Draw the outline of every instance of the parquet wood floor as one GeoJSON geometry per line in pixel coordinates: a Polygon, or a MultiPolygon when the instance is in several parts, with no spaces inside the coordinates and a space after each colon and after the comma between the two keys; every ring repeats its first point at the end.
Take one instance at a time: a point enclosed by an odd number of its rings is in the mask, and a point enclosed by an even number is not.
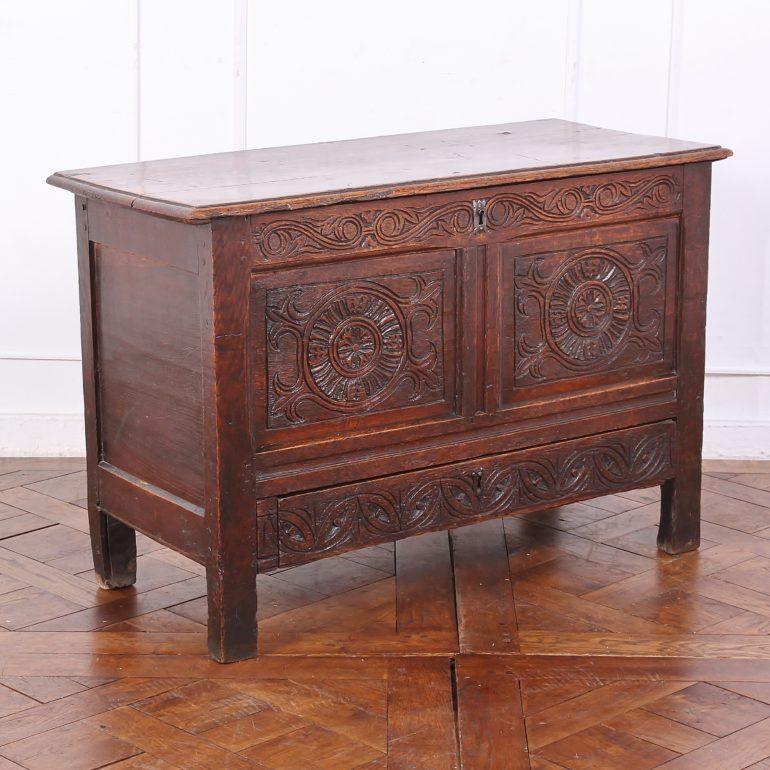
{"type": "Polygon", "coordinates": [[[202,568],[141,536],[138,583],[132,590],[98,592],[91,575],[82,460],[0,460],[0,770],[92,770],[245,769],[450,768],[613,769],[770,770],[770,465],[709,465],[704,482],[704,542],[701,552],[671,558],[656,553],[657,490],[644,490],[444,533],[430,534],[259,577],[261,658],[224,667],[209,661],[205,648],[205,585],[202,568]]]}

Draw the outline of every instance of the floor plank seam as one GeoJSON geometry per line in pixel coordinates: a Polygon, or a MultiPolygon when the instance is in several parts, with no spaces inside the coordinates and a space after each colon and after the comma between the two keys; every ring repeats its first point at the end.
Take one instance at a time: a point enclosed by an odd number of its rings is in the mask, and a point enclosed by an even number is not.
{"type": "Polygon", "coordinates": [[[455,657],[450,657],[448,662],[450,682],[451,697],[454,722],[455,750],[457,767],[463,770],[463,765],[460,752],[461,740],[458,687],[456,661],[455,657]]]}

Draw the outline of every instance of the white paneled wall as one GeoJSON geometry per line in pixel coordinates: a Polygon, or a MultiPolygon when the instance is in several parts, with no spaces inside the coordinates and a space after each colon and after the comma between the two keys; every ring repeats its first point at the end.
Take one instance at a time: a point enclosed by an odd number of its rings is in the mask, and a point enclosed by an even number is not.
{"type": "MultiPolygon", "coordinates": [[[[232,150],[235,133],[234,89],[236,21],[232,3],[209,0],[146,0],[139,3],[138,45],[139,59],[138,105],[139,115],[137,156],[141,160],[232,150]]],[[[238,33],[242,38],[245,32],[239,28],[238,33]]]]}
{"type": "Polygon", "coordinates": [[[52,169],[105,163],[136,158],[138,114],[137,65],[137,15],[136,0],[69,0],[65,3],[0,0],[0,166],[3,175],[0,184],[0,398],[0,454],[77,453],[83,452],[79,350],[78,305],[73,202],[43,182],[52,169]]]}
{"type": "Polygon", "coordinates": [[[577,49],[576,108],[572,119],[634,132],[661,135],[665,135],[669,73],[672,5],[671,0],[641,0],[634,2],[611,0],[584,0],[581,5],[578,33],[579,37],[577,49]]]}
{"type": "Polygon", "coordinates": [[[253,0],[0,0],[0,159],[3,167],[0,298],[0,454],[78,454],[83,451],[73,209],[71,195],[45,186],[45,175],[56,169],[225,150],[555,116],[626,130],[722,143],[737,154],[715,167],[710,280],[706,450],[709,456],[761,457],[770,455],[770,201],[765,189],[770,163],[765,127],[770,123],[770,102],[765,95],[770,77],[770,5],[764,0],[660,0],[551,0],[489,0],[481,5],[459,0],[391,0],[387,4],[340,0],[269,3],[253,0]]]}
{"type": "Polygon", "coordinates": [[[249,12],[247,138],[250,148],[520,120],[561,113],[563,108],[567,0],[545,3],[490,0],[480,5],[461,0],[390,0],[386,3],[363,3],[358,0],[295,0],[291,3],[253,3],[249,12]]]}

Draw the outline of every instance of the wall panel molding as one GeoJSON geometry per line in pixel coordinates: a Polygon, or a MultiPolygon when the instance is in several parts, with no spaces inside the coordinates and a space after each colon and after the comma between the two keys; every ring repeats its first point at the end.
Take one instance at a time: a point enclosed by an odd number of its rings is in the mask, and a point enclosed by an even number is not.
{"type": "Polygon", "coordinates": [[[249,0],[232,0],[233,6],[233,150],[247,149],[248,78],[248,51],[249,43],[248,30],[249,0]]]}
{"type": "Polygon", "coordinates": [[[680,101],[681,70],[682,64],[682,39],[684,28],[684,15],[683,0],[669,0],[671,4],[669,57],[666,108],[666,136],[676,137],[678,132],[678,113],[680,101]]]}
{"type": "Polygon", "coordinates": [[[570,0],[567,5],[566,22],[566,34],[564,84],[564,108],[563,115],[565,119],[576,121],[579,107],[578,102],[580,67],[581,30],[583,10],[583,0],[570,0]]]}
{"type": "Polygon", "coordinates": [[[642,5],[611,0],[561,0],[536,4],[489,0],[483,14],[469,14],[463,0],[395,0],[386,15],[345,0],[297,0],[288,16],[284,6],[248,0],[228,0],[219,8],[204,0],[110,0],[72,0],[68,3],[8,3],[0,33],[0,65],[15,73],[13,85],[5,90],[6,112],[25,118],[6,122],[4,169],[13,182],[3,206],[10,213],[3,237],[4,280],[0,287],[0,430],[7,428],[0,452],[14,450],[9,435],[19,442],[16,452],[58,453],[65,445],[76,452],[80,378],[78,315],[71,199],[42,182],[53,169],[135,161],[145,158],[552,116],[630,130],[726,144],[736,156],[716,167],[712,219],[706,418],[708,456],[742,456],[770,444],[770,337],[770,270],[766,269],[770,228],[768,196],[755,194],[769,167],[764,132],[770,109],[761,95],[770,76],[770,60],[765,53],[770,7],[764,0],[740,0],[725,14],[722,0],[650,0],[642,5]],[[370,93],[399,94],[399,99],[372,100],[370,93]],[[87,121],[71,116],[73,107],[90,111],[87,121]],[[43,442],[43,426],[51,427],[51,442],[43,442]],[[368,24],[377,34],[361,34],[368,24]]]}

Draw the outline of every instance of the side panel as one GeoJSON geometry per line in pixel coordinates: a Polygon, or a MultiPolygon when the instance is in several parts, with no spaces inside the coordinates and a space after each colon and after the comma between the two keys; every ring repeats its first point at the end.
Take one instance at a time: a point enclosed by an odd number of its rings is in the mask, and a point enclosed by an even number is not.
{"type": "Polygon", "coordinates": [[[209,250],[208,226],[185,226],[124,210],[109,210],[98,204],[89,205],[89,232],[93,269],[93,302],[97,388],[96,397],[99,422],[98,459],[143,482],[197,506],[203,506],[203,414],[201,333],[202,311],[199,296],[199,262],[209,250]]]}

